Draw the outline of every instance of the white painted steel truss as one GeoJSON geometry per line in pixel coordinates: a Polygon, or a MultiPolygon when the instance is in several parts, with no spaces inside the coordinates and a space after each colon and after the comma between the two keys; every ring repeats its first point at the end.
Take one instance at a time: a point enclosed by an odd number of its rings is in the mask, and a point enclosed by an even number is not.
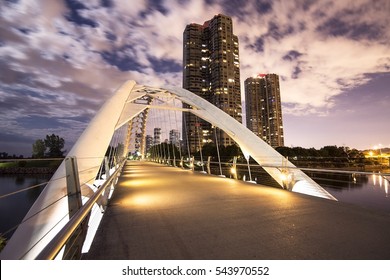
{"type": "MultiPolygon", "coordinates": [[[[333,200],[335,198],[260,138],[243,125],[207,101],[191,92],[181,88],[171,87],[160,88],[138,85],[133,81],[126,81],[104,105],[90,123],[68,154],[68,156],[76,157],[79,170],[79,178],[83,186],[92,186],[108,147],[115,131],[127,124],[128,130],[125,136],[127,142],[123,151],[123,158],[127,153],[128,143],[132,137],[140,138],[138,134],[143,134],[141,138],[145,138],[145,124],[149,110],[156,108],[170,110],[187,111],[223,130],[238,144],[248,161],[250,156],[271,175],[280,185],[293,191],[333,200]],[[190,105],[189,109],[175,107],[162,102],[161,106],[151,104],[152,99],[177,100],[185,104],[190,105]]],[[[64,162],[58,169],[35,203],[26,216],[23,222],[16,231],[1,254],[1,259],[34,259],[59,230],[69,221],[68,212],[68,203],[66,197],[66,177],[64,162]]],[[[82,190],[83,197],[89,197],[91,190],[82,190]]],[[[139,139],[137,144],[144,146],[143,140],[139,139]]]]}

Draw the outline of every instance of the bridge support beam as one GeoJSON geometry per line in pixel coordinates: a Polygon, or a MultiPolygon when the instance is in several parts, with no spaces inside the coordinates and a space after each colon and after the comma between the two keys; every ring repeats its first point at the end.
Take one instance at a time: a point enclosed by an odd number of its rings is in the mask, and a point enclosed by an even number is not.
{"type": "Polygon", "coordinates": [[[233,176],[234,179],[238,179],[237,172],[237,158],[236,155],[233,159],[233,164],[230,171],[233,176]]]}
{"type": "MultiPolygon", "coordinates": [[[[74,156],[65,158],[65,163],[66,177],[68,197],[69,219],[71,219],[74,215],[82,206],[82,200],[80,182],[79,177],[79,173],[77,163],[77,158],[74,156]]],[[[63,257],[63,259],[81,259],[82,248],[87,234],[89,215],[80,225],[73,234],[65,246],[63,257]]]]}
{"type": "MultiPolygon", "coordinates": [[[[107,206],[109,197],[110,189],[111,188],[106,188],[101,198],[100,208],[102,212],[104,212],[107,206]]],[[[105,173],[106,179],[110,177],[110,171],[109,158],[106,156],[105,155],[104,161],[105,173]]]]}
{"type": "Polygon", "coordinates": [[[211,160],[211,156],[208,156],[207,165],[207,173],[210,174],[211,174],[211,170],[210,166],[211,160]]]}

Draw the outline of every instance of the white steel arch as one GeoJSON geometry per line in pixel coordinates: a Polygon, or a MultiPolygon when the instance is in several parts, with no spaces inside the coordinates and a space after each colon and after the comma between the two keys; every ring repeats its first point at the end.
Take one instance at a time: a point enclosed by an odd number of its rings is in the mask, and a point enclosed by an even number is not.
{"type": "MultiPolygon", "coordinates": [[[[246,158],[251,157],[260,165],[282,186],[288,185],[289,190],[319,197],[335,200],[335,198],[261,139],[240,123],[230,116],[207,101],[191,92],[181,88],[171,87],[160,88],[138,85],[133,81],[126,81],[103,106],[90,123],[68,154],[77,158],[79,170],[89,170],[79,174],[81,184],[94,184],[93,179],[99,170],[99,166],[103,159],[107,148],[115,131],[130,122],[140,113],[148,109],[152,109],[157,107],[161,109],[187,111],[207,121],[226,132],[241,148],[246,158]],[[179,100],[184,103],[190,105],[190,109],[172,107],[167,104],[159,106],[149,104],[151,99],[161,97],[179,100]],[[149,102],[136,102],[140,100],[149,100],[149,102]],[[282,164],[286,168],[279,168],[282,164]]],[[[34,259],[49,242],[69,220],[66,196],[66,190],[65,167],[63,162],[52,178],[52,182],[48,184],[28,213],[23,222],[18,228],[0,255],[1,259],[34,259]],[[49,204],[56,200],[60,201],[44,211],[49,204]]],[[[125,148],[123,156],[128,153],[125,148]]]]}
{"type": "Polygon", "coordinates": [[[333,200],[337,200],[308,176],[280,154],[273,148],[243,125],[218,108],[202,98],[187,90],[180,88],[169,87],[167,89],[170,93],[175,95],[183,102],[190,105],[194,108],[188,111],[209,122],[213,125],[225,131],[240,147],[247,160],[251,157],[269,173],[273,178],[277,182],[283,187],[287,187],[292,191],[333,200]]]}

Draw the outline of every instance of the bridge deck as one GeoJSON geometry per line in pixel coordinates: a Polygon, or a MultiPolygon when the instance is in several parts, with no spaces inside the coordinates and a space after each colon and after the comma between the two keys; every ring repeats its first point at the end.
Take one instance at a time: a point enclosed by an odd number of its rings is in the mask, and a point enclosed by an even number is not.
{"type": "Polygon", "coordinates": [[[85,259],[390,259],[390,215],[347,204],[311,197],[274,188],[260,186],[229,179],[225,179],[146,162],[128,162],[104,216],[89,253],[84,256],[85,259]]]}

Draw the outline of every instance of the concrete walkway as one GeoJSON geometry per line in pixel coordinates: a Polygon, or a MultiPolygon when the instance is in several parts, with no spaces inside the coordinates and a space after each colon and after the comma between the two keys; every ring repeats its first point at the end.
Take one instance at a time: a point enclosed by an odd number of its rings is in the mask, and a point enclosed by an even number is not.
{"type": "Polygon", "coordinates": [[[89,253],[83,259],[299,259],[390,259],[390,215],[383,213],[355,206],[289,192],[279,189],[261,186],[192,172],[147,162],[128,162],[105,214],[89,253]]]}

